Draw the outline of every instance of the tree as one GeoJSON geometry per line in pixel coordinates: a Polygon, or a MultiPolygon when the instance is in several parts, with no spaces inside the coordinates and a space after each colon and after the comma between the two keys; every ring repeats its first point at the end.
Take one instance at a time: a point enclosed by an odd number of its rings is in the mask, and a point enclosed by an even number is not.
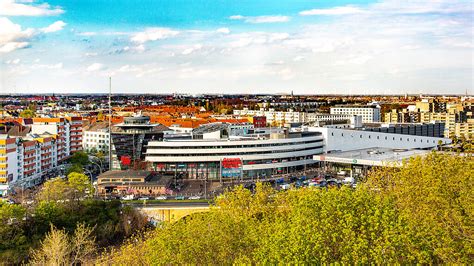
{"type": "Polygon", "coordinates": [[[89,177],[84,174],[73,172],[68,175],[68,184],[71,189],[76,192],[79,197],[84,197],[88,195],[93,195],[93,192],[94,188],[90,181],[89,177]]]}
{"type": "Polygon", "coordinates": [[[174,223],[164,223],[142,240],[124,246],[96,262],[106,264],[125,263],[137,265],[174,264],[334,264],[412,264],[425,263],[474,264],[473,229],[474,199],[472,192],[474,173],[474,161],[469,157],[433,153],[423,158],[419,157],[406,162],[400,167],[390,167],[375,169],[370,175],[367,182],[354,190],[346,187],[325,189],[306,188],[284,191],[275,191],[266,185],[258,184],[254,193],[241,187],[226,192],[218,198],[208,212],[192,214],[174,223]]]}
{"type": "Polygon", "coordinates": [[[52,179],[45,182],[42,187],[39,193],[38,194],[37,199],[40,201],[64,202],[65,200],[70,198],[70,188],[66,180],[59,178],[55,178],[57,179],[52,179]]]}
{"type": "Polygon", "coordinates": [[[0,203],[0,222],[2,226],[0,226],[0,261],[5,262],[10,262],[13,264],[20,264],[21,260],[25,258],[24,254],[28,248],[28,241],[23,228],[25,223],[26,209],[20,205],[12,204],[0,203]]]}
{"type": "Polygon", "coordinates": [[[69,159],[72,164],[77,164],[83,166],[85,166],[89,164],[89,159],[87,153],[80,151],[79,152],[75,152],[71,157],[70,159],[69,159]]]}
{"type": "Polygon", "coordinates": [[[86,175],[79,173],[72,172],[68,175],[68,179],[66,180],[58,178],[46,181],[43,186],[37,197],[38,200],[42,201],[53,202],[66,203],[78,200],[79,199],[84,198],[93,193],[93,187],[89,179],[86,175]]]}
{"type": "Polygon", "coordinates": [[[412,158],[400,168],[383,168],[372,172],[366,185],[370,190],[377,191],[377,194],[394,201],[402,219],[407,222],[406,243],[417,262],[426,263],[445,263],[454,264],[463,263],[472,264],[474,249],[473,245],[474,235],[474,197],[472,197],[472,189],[474,185],[474,159],[469,156],[459,156],[432,152],[428,156],[412,158]]]}
{"type": "Polygon", "coordinates": [[[41,242],[40,244],[40,248],[32,251],[32,257],[31,264],[36,265],[72,265],[85,264],[89,262],[92,256],[96,251],[95,242],[95,238],[93,235],[93,228],[87,227],[82,223],[77,225],[73,235],[69,236],[65,230],[60,230],[51,225],[51,230],[41,242]]]}
{"type": "Polygon", "coordinates": [[[20,117],[25,118],[32,118],[36,116],[36,115],[34,111],[29,109],[26,109],[20,112],[20,117]]]}
{"type": "Polygon", "coordinates": [[[84,173],[84,170],[82,165],[80,164],[74,164],[69,167],[68,167],[66,171],[66,175],[70,175],[72,173],[80,173],[80,174],[84,173]]]}

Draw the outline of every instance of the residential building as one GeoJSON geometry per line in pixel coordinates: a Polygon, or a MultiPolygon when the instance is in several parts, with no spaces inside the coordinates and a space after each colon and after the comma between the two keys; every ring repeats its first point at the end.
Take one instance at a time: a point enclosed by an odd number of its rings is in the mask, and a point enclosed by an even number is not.
{"type": "Polygon", "coordinates": [[[337,115],[357,115],[362,116],[362,122],[365,123],[381,122],[380,106],[376,105],[341,105],[342,106],[331,107],[330,110],[330,114],[337,115]]]}

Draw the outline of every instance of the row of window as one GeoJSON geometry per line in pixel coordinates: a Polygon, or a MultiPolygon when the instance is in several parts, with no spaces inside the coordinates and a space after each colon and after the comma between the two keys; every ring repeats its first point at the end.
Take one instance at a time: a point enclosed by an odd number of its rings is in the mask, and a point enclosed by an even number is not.
{"type": "Polygon", "coordinates": [[[234,149],[243,148],[250,148],[265,147],[286,146],[305,144],[317,143],[321,143],[323,142],[322,138],[317,140],[305,141],[300,142],[282,143],[257,144],[249,145],[242,145],[216,146],[169,146],[171,147],[148,146],[149,148],[160,149],[160,148],[167,149],[211,149],[232,148],[236,148],[234,149]]]}
{"type": "Polygon", "coordinates": [[[214,154],[204,153],[181,154],[170,154],[166,153],[162,154],[156,153],[147,153],[147,156],[173,157],[179,157],[200,156],[211,156],[216,155],[223,156],[221,155],[231,156],[248,155],[273,154],[277,154],[289,152],[294,152],[312,150],[320,148],[323,148],[322,144],[321,146],[314,146],[306,148],[298,149],[278,150],[264,151],[242,152],[244,151],[238,152],[228,152],[219,154],[219,153],[214,154]]]}
{"type": "MultiPolygon", "coordinates": [[[[388,136],[386,136],[385,135],[384,140],[389,140],[388,136]]],[[[413,142],[417,142],[417,140],[416,138],[412,138],[413,142]]],[[[399,142],[400,141],[403,141],[403,137],[399,137],[399,142]]],[[[392,139],[393,141],[397,139],[398,137],[392,137],[392,139]]],[[[372,139],[372,136],[370,135],[368,135],[368,139],[372,139]]],[[[381,139],[380,136],[377,136],[376,139],[379,140],[381,139]]],[[[360,133],[359,138],[363,138],[363,135],[361,134],[360,133]]],[[[332,131],[331,136],[335,136],[334,131],[333,133],[332,131]]],[[[410,141],[410,138],[406,138],[406,141],[410,141]]],[[[436,141],[434,140],[432,140],[432,143],[436,143],[436,141]]],[[[344,137],[344,133],[341,133],[341,136],[344,137]]],[[[420,139],[420,142],[423,143],[423,139],[420,139]]],[[[429,140],[426,140],[426,143],[429,143],[429,140]]],[[[351,137],[353,137],[355,136],[351,134],[351,137]]]]}

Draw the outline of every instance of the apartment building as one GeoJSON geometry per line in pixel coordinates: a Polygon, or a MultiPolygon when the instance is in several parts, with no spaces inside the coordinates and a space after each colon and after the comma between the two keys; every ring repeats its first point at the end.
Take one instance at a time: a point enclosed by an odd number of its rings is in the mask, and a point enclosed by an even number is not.
{"type": "Polygon", "coordinates": [[[0,135],[0,195],[4,195],[6,193],[8,186],[8,182],[13,179],[17,177],[18,173],[17,174],[18,160],[16,150],[16,143],[14,138],[10,138],[5,135],[0,135]]]}
{"type": "Polygon", "coordinates": [[[272,108],[266,110],[262,108],[258,110],[249,110],[248,108],[244,108],[241,110],[234,110],[232,115],[239,116],[265,116],[267,124],[273,126],[280,126],[286,123],[301,123],[305,122],[305,117],[306,113],[301,112],[297,112],[291,109],[287,111],[276,111],[272,108]]]}
{"type": "Polygon", "coordinates": [[[444,137],[455,137],[459,138],[464,137],[467,139],[473,139],[474,134],[473,130],[474,124],[474,107],[471,102],[456,102],[452,103],[442,102],[432,99],[423,99],[412,105],[408,106],[408,108],[401,110],[392,110],[384,114],[384,121],[391,123],[395,122],[402,123],[432,123],[436,122],[445,124],[444,131],[444,137]]]}
{"type": "Polygon", "coordinates": [[[32,119],[24,119],[20,125],[17,121],[8,124],[0,136],[0,195],[5,195],[10,188],[17,187],[27,188],[39,184],[43,181],[44,177],[57,167],[73,153],[82,150],[82,124],[82,120],[75,118],[70,120],[62,118],[34,118],[32,119]],[[76,147],[79,140],[81,143],[80,149],[76,147]],[[71,127],[72,121],[81,121],[73,123],[76,125],[71,127]],[[73,134],[79,129],[81,134],[73,134]],[[71,139],[71,134],[75,137],[71,139]]]}
{"type": "Polygon", "coordinates": [[[83,128],[82,138],[82,146],[83,150],[88,151],[94,150],[99,151],[108,152],[110,134],[108,128],[108,123],[104,122],[97,122],[87,126],[83,128]]]}
{"type": "Polygon", "coordinates": [[[381,120],[380,106],[376,105],[352,105],[354,106],[346,105],[342,105],[340,106],[331,107],[330,110],[330,114],[335,115],[355,115],[362,116],[362,121],[363,123],[367,123],[380,122],[381,120]]]}
{"type": "MultiPolygon", "coordinates": [[[[289,111],[275,111],[274,109],[270,109],[266,110],[262,108],[259,110],[249,110],[248,108],[244,108],[241,110],[234,110],[233,112],[234,116],[249,117],[265,117],[267,125],[274,126],[282,126],[286,124],[293,123],[301,123],[316,122],[325,121],[346,120],[350,119],[355,115],[351,114],[328,114],[320,113],[298,112],[289,109],[289,111]]],[[[261,124],[257,127],[264,127],[261,124]]]]}

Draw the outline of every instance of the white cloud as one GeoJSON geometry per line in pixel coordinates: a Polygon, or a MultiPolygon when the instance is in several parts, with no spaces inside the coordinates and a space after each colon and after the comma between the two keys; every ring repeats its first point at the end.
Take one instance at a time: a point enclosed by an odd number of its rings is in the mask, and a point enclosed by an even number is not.
{"type": "Polygon", "coordinates": [[[80,33],[79,33],[76,35],[88,37],[97,35],[97,33],[95,32],[82,32],[80,33]]]}
{"type": "Polygon", "coordinates": [[[298,62],[305,60],[305,57],[303,56],[295,56],[293,59],[293,61],[298,62]]]}
{"type": "Polygon", "coordinates": [[[220,28],[215,31],[218,33],[227,34],[231,33],[230,32],[229,28],[227,28],[223,27],[225,28],[220,28]]]}
{"type": "Polygon", "coordinates": [[[168,28],[149,28],[145,30],[146,31],[136,33],[132,36],[131,41],[137,43],[142,44],[149,41],[153,41],[165,39],[178,35],[179,33],[178,31],[172,30],[168,28]]]}
{"type": "Polygon", "coordinates": [[[325,9],[315,9],[307,10],[299,12],[299,15],[303,16],[324,15],[345,15],[356,14],[365,12],[365,11],[357,7],[351,6],[339,6],[341,7],[336,7],[325,9]]]}
{"type": "Polygon", "coordinates": [[[10,21],[8,18],[0,17],[0,53],[8,53],[18,49],[24,48],[29,45],[29,41],[34,35],[34,30],[30,28],[22,30],[21,26],[10,21]]]}
{"type": "Polygon", "coordinates": [[[20,63],[21,59],[17,58],[15,59],[5,61],[5,63],[11,65],[9,64],[15,65],[19,63],[20,63]]]}
{"type": "Polygon", "coordinates": [[[240,15],[233,15],[229,17],[229,19],[234,20],[239,20],[244,19],[244,16],[240,15]]]}
{"type": "Polygon", "coordinates": [[[41,29],[42,32],[46,33],[50,33],[59,31],[63,29],[67,24],[65,22],[61,21],[57,21],[46,27],[41,29]]]}
{"type": "Polygon", "coordinates": [[[104,65],[100,63],[94,63],[90,65],[89,65],[86,70],[89,72],[97,71],[105,69],[104,65]]]}
{"type": "Polygon", "coordinates": [[[61,69],[63,68],[63,64],[61,61],[60,63],[52,64],[34,64],[29,67],[32,69],[61,69]]]}
{"type": "Polygon", "coordinates": [[[194,52],[199,50],[203,48],[202,44],[197,44],[192,47],[190,47],[182,51],[182,55],[188,55],[194,52]]]}
{"type": "Polygon", "coordinates": [[[5,16],[50,16],[59,15],[65,12],[59,7],[52,8],[49,4],[45,3],[37,5],[28,5],[23,3],[19,3],[19,1],[15,2],[14,0],[0,0],[0,15],[5,16]]]}
{"type": "Polygon", "coordinates": [[[254,32],[247,33],[237,34],[230,36],[231,41],[228,44],[229,47],[234,48],[238,48],[245,47],[251,45],[261,45],[265,44],[278,43],[288,39],[290,35],[287,33],[276,33],[254,32]]]}
{"type": "Polygon", "coordinates": [[[248,23],[258,24],[263,23],[275,23],[288,22],[291,18],[287,16],[278,15],[272,16],[253,16],[255,17],[249,16],[234,15],[229,17],[229,19],[234,20],[243,20],[248,23]]]}

